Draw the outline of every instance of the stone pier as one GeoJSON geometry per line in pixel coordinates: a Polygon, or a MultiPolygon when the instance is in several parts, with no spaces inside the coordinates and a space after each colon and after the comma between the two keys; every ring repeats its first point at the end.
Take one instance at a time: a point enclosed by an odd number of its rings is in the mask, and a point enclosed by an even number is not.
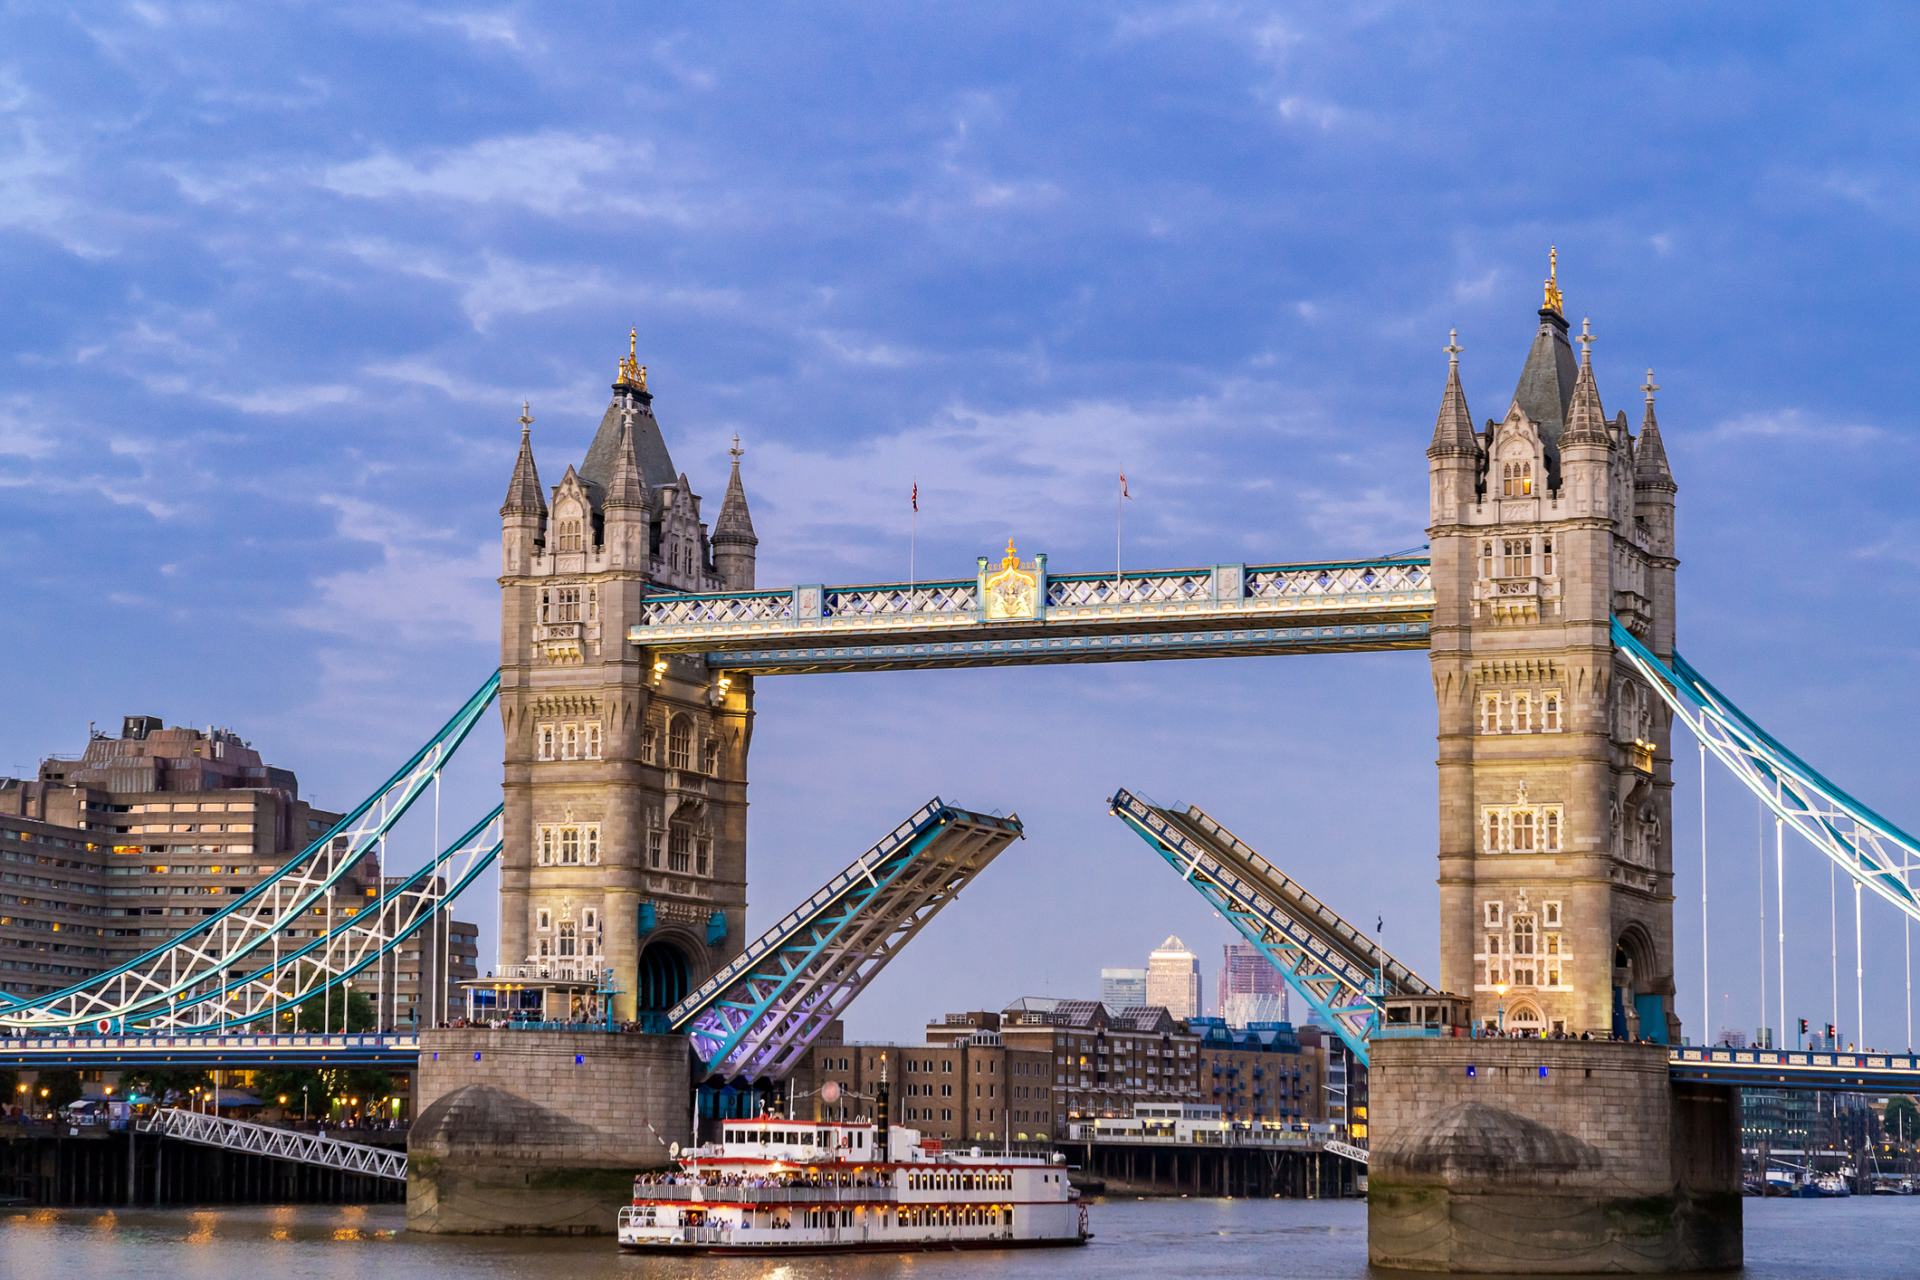
{"type": "Polygon", "coordinates": [[[1671,1272],[1738,1268],[1742,1263],[1742,1193],[1738,1163],[1739,1109],[1736,1089],[1671,1082],[1664,1046],[1592,1041],[1480,1039],[1380,1040],[1371,1044],[1370,1101],[1373,1128],[1369,1189],[1369,1259],[1377,1267],[1439,1272],[1538,1275],[1671,1272]]]}
{"type": "Polygon", "coordinates": [[[432,1233],[592,1234],[613,1232],[617,1210],[629,1201],[633,1174],[668,1164],[670,1144],[688,1142],[691,1135],[691,1060],[686,1037],[589,1032],[459,1029],[424,1032],[417,1083],[420,1109],[409,1139],[408,1229],[432,1233]]]}

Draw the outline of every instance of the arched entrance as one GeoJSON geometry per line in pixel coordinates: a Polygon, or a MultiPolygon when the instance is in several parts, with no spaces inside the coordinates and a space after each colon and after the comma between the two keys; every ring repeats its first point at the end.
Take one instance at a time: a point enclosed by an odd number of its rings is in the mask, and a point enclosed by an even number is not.
{"type": "Polygon", "coordinates": [[[1504,1026],[1508,1034],[1529,1037],[1537,1037],[1546,1031],[1546,1021],[1540,1009],[1529,1001],[1521,1000],[1514,1003],[1505,1013],[1504,1026]]]}
{"type": "Polygon", "coordinates": [[[1617,938],[1613,962],[1613,1034],[1627,1040],[1645,1039],[1665,1044],[1668,1033],[1666,999],[1656,985],[1653,943],[1639,924],[1630,924],[1617,938]]]}
{"type": "Polygon", "coordinates": [[[641,1015],[664,1013],[688,994],[691,988],[691,967],[687,953],[678,943],[668,939],[657,939],[645,944],[639,956],[636,986],[636,1008],[641,1015]]]}

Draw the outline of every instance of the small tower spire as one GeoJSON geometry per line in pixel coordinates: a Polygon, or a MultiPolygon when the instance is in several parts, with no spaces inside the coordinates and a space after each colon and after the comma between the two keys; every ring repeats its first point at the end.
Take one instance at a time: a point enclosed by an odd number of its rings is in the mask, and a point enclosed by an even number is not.
{"type": "Polygon", "coordinates": [[[523,402],[523,411],[518,420],[522,428],[520,445],[506,498],[500,511],[502,517],[513,515],[530,515],[543,516],[548,509],[530,443],[530,428],[534,420],[529,402],[523,402]]]}
{"type": "Polygon", "coordinates": [[[604,505],[607,510],[624,509],[648,509],[648,492],[642,478],[633,442],[634,400],[629,392],[623,398],[622,426],[616,452],[613,473],[607,486],[604,505]]]}
{"type": "Polygon", "coordinates": [[[1582,354],[1567,414],[1567,427],[1562,439],[1564,445],[1600,443],[1612,446],[1613,438],[1602,407],[1590,360],[1591,345],[1595,338],[1591,331],[1590,322],[1584,320],[1578,340],[1582,345],[1582,354]]]}
{"type": "Polygon", "coordinates": [[[1449,330],[1449,342],[1444,349],[1449,358],[1447,379],[1428,454],[1430,458],[1446,456],[1472,456],[1478,453],[1478,442],[1459,375],[1459,359],[1462,349],[1457,340],[1457,330],[1449,330]]]}
{"type": "Polygon", "coordinates": [[[731,470],[722,505],[712,529],[711,540],[715,569],[730,590],[745,590],[753,587],[758,539],[753,527],[742,480],[741,461],[745,451],[736,432],[729,450],[731,470]]]}
{"type": "Polygon", "coordinates": [[[1655,397],[1660,388],[1654,380],[1652,369],[1648,369],[1646,379],[1641,389],[1645,395],[1645,407],[1642,424],[1635,454],[1635,473],[1637,483],[1643,488],[1664,488],[1670,490],[1676,489],[1655,412],[1655,397]]]}

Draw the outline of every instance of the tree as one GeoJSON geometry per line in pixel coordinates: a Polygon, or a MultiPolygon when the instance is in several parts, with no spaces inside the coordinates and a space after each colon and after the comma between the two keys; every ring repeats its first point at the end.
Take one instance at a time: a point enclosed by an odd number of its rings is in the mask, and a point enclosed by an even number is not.
{"type": "Polygon", "coordinates": [[[130,1098],[164,1104],[170,1096],[185,1097],[194,1089],[204,1087],[210,1082],[207,1073],[201,1070],[188,1068],[142,1067],[129,1072],[123,1080],[130,1098]]]}
{"type": "Polygon", "coordinates": [[[1895,1096],[1888,1101],[1883,1113],[1883,1133],[1894,1141],[1910,1142],[1920,1138],[1920,1106],[1912,1096],[1895,1096]]]}
{"type": "Polygon", "coordinates": [[[377,1021],[374,1003],[363,991],[348,992],[345,988],[337,986],[311,996],[296,1006],[281,1012],[276,1030],[281,1033],[318,1033],[325,1031],[355,1033],[374,1029],[377,1021]]]}

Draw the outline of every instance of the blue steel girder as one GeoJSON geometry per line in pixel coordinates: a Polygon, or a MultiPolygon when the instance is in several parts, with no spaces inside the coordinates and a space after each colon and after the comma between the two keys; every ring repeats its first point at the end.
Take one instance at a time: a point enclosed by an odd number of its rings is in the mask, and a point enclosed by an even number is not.
{"type": "Polygon", "coordinates": [[[1277,869],[1196,806],[1179,812],[1152,804],[1121,788],[1112,798],[1109,807],[1276,968],[1291,988],[1327,1021],[1363,1065],[1369,1060],[1367,1041],[1380,1016],[1386,995],[1434,993],[1429,984],[1277,869]]]}
{"type": "Polygon", "coordinates": [[[879,669],[1112,661],[1426,647],[1433,597],[1427,559],[1400,557],[1313,564],[1230,565],[1103,574],[1049,575],[1043,555],[1019,568],[1029,587],[1009,604],[983,562],[977,580],[798,587],[726,593],[662,593],[648,596],[628,640],[655,653],[699,653],[710,666],[767,674],[879,669]]]}
{"type": "Polygon", "coordinates": [[[809,1045],[920,929],[1022,831],[1018,818],[981,814],[948,806],[936,797],[840,872],[667,1013],[670,1027],[687,1033],[699,1058],[710,1073],[731,1078],[766,1079],[786,1075],[809,1045]]]}
{"type": "Polygon", "coordinates": [[[1612,627],[1614,643],[1630,667],[1652,688],[1686,729],[1778,817],[1859,883],[1914,919],[1920,919],[1920,841],[1841,789],[1761,728],[1676,652],[1671,663],[1662,660],[1616,618],[1612,627]]]}
{"type": "Polygon", "coordinates": [[[1288,654],[1365,652],[1427,648],[1430,624],[1423,620],[1299,626],[1120,633],[1105,635],[1043,635],[937,641],[707,650],[702,657],[709,668],[760,674],[815,674],[835,672],[1270,656],[1288,654]]]}
{"type": "Polygon", "coordinates": [[[271,945],[296,923],[308,925],[309,915],[366,854],[374,849],[439,773],[498,694],[500,678],[496,671],[401,768],[315,842],[219,912],[205,918],[143,955],[50,995],[25,998],[0,994],[0,1028],[49,1030],[100,1026],[121,1029],[131,1020],[151,1016],[208,985],[224,985],[230,970],[271,945]]]}

